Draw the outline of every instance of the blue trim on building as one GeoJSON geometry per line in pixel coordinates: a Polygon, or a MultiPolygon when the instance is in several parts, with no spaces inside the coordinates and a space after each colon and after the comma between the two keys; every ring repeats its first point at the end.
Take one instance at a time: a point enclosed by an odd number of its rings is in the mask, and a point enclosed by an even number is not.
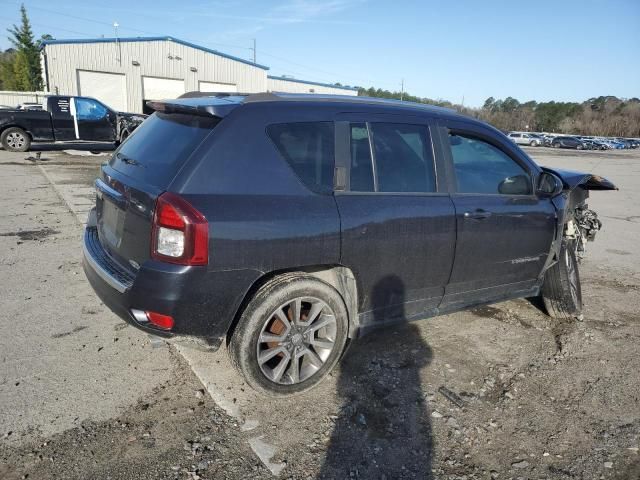
{"type": "Polygon", "coordinates": [[[289,77],[275,76],[268,75],[267,77],[268,79],[288,81],[296,83],[306,84],[325,87],[354,91],[360,90],[356,87],[341,86],[311,81],[301,80],[289,77]]]}
{"type": "Polygon", "coordinates": [[[220,56],[265,70],[269,70],[269,67],[262,65],[253,63],[247,60],[230,55],[185,41],[169,36],[159,36],[157,37],[133,37],[111,38],[81,39],[75,39],[45,40],[41,42],[43,46],[55,44],[72,44],[95,43],[113,43],[117,41],[122,42],[134,42],[157,41],[171,41],[181,45],[189,47],[220,56]]]}

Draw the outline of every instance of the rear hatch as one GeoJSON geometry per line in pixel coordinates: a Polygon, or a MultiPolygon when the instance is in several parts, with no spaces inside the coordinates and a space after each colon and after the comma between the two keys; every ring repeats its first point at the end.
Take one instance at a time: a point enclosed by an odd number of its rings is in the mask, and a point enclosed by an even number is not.
{"type": "Polygon", "coordinates": [[[154,209],[158,196],[167,190],[181,168],[196,149],[213,130],[221,118],[201,114],[157,112],[142,123],[134,132],[114,153],[108,164],[103,166],[100,177],[96,181],[97,198],[96,207],[98,235],[101,245],[114,260],[129,269],[136,269],[151,256],[151,235],[154,209]]]}

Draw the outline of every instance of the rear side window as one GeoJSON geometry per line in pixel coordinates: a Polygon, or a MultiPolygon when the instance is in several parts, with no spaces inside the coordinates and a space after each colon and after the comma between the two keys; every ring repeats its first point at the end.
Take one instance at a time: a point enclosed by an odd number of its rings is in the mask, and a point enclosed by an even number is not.
{"type": "Polygon", "coordinates": [[[312,190],[323,193],[331,192],[333,188],[334,160],[334,122],[300,122],[296,123],[273,124],[267,127],[267,132],[281,155],[288,163],[302,181],[312,190]]]}
{"type": "Polygon", "coordinates": [[[371,123],[370,128],[374,153],[375,167],[375,172],[377,179],[377,192],[402,192],[427,193],[436,191],[434,164],[429,133],[426,126],[420,125],[393,123],[371,123]]]}
{"type": "Polygon", "coordinates": [[[373,167],[367,125],[364,123],[353,123],[350,128],[351,169],[350,170],[350,190],[360,192],[375,192],[373,172],[373,167]]]}
{"type": "Polygon", "coordinates": [[[183,164],[217,124],[219,120],[214,118],[179,114],[173,114],[155,113],[144,121],[120,147],[114,154],[110,162],[111,167],[131,177],[161,188],[167,187],[171,182],[183,164]]]}

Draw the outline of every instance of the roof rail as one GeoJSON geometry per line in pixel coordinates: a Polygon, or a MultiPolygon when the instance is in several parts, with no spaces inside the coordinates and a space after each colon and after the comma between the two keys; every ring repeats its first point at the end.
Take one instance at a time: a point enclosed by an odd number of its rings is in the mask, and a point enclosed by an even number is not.
{"type": "Polygon", "coordinates": [[[191,98],[212,97],[218,97],[241,96],[247,96],[251,95],[250,93],[228,92],[211,92],[193,91],[189,91],[191,92],[186,92],[176,98],[182,99],[183,98],[191,98]]]}

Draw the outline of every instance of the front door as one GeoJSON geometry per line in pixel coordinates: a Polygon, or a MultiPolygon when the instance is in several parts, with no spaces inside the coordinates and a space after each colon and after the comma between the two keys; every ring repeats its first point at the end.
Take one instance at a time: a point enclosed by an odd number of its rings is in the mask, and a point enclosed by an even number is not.
{"type": "Polygon", "coordinates": [[[80,97],[75,97],[75,115],[77,126],[77,139],[83,141],[108,142],[115,141],[115,113],[100,102],[92,98],[80,97]]]}
{"type": "Polygon", "coordinates": [[[441,129],[445,153],[453,167],[454,184],[451,197],[455,206],[457,229],[456,254],[451,276],[441,308],[447,308],[485,302],[527,291],[535,287],[539,275],[547,258],[555,231],[556,210],[548,198],[540,198],[535,195],[534,181],[538,174],[537,169],[530,161],[517,155],[513,147],[496,139],[495,133],[486,131],[481,127],[466,125],[457,128],[441,129]]]}
{"type": "Polygon", "coordinates": [[[453,262],[455,242],[455,223],[454,208],[448,193],[441,191],[436,174],[429,124],[425,119],[378,115],[359,120],[353,115],[349,121],[337,121],[337,166],[344,165],[347,171],[344,191],[337,191],[335,195],[341,219],[341,264],[351,268],[358,282],[360,322],[362,328],[400,321],[419,319],[434,313],[442,298],[453,262]]]}

